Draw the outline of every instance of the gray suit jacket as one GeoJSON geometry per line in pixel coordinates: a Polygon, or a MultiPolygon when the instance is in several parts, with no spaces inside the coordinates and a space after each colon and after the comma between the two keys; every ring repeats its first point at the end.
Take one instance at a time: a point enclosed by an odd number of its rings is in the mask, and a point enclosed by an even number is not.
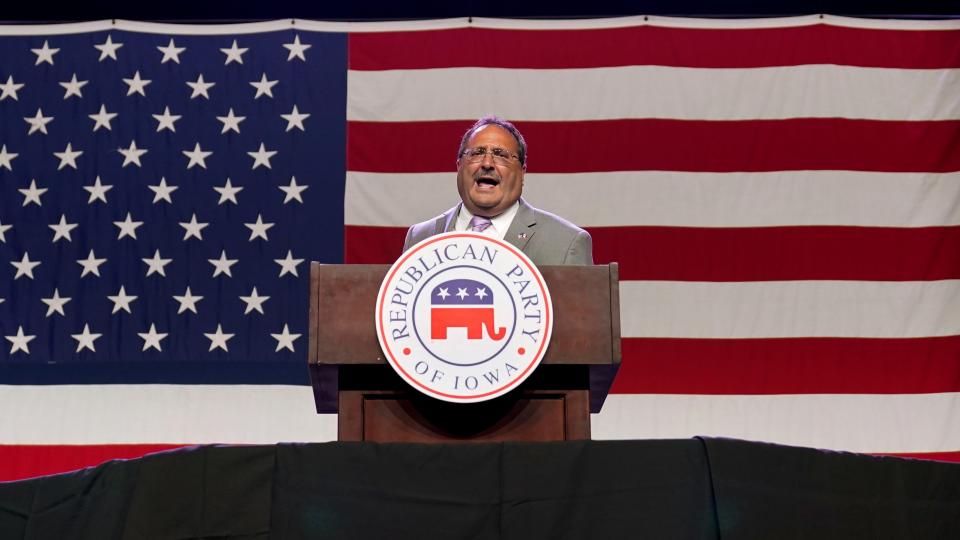
{"type": "MultiPolygon", "coordinates": [[[[531,206],[521,197],[519,201],[519,209],[503,240],[521,249],[536,265],[593,265],[592,240],[589,233],[560,217],[531,206]]],[[[435,235],[455,230],[457,216],[462,203],[459,204],[437,217],[412,226],[407,233],[404,245],[404,252],[420,241],[435,235]]]]}

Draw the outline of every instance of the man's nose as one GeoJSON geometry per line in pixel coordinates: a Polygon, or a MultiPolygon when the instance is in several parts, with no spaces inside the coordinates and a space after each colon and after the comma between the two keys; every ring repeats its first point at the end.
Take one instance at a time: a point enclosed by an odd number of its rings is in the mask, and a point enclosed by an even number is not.
{"type": "Polygon", "coordinates": [[[492,152],[485,152],[482,156],[480,163],[487,168],[493,168],[495,163],[494,156],[492,152]]]}

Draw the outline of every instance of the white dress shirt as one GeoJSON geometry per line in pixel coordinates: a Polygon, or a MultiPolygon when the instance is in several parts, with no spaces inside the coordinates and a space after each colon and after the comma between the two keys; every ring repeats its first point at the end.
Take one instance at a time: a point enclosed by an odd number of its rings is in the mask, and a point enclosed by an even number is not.
{"type": "MultiPolygon", "coordinates": [[[[502,213],[490,219],[492,224],[480,234],[484,234],[492,236],[502,241],[519,209],[519,202],[515,202],[512,206],[502,213]]],[[[455,225],[455,231],[465,231],[469,229],[469,224],[474,216],[464,205],[461,205],[455,225]]]]}

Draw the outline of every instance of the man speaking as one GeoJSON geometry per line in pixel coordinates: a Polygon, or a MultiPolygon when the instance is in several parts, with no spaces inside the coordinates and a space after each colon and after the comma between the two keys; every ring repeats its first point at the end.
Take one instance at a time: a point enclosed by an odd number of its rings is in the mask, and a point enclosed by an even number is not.
{"type": "Polygon", "coordinates": [[[558,216],[533,207],[521,197],[527,156],[526,141],[513,124],[496,116],[488,116],[477,121],[463,136],[457,156],[457,185],[462,202],[439,216],[411,227],[406,234],[404,251],[426,238],[445,232],[458,231],[469,231],[487,234],[506,241],[518,247],[537,265],[593,265],[592,240],[589,233],[558,216]]]}

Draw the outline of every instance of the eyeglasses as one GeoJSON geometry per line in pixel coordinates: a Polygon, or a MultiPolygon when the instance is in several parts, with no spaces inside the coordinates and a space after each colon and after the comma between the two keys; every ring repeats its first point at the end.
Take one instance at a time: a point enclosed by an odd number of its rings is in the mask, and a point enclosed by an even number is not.
{"type": "Polygon", "coordinates": [[[480,147],[465,149],[461,154],[462,158],[469,163],[477,163],[483,161],[488,154],[491,155],[495,163],[501,165],[510,165],[513,159],[520,161],[519,156],[502,148],[496,147],[491,148],[480,147]]]}

